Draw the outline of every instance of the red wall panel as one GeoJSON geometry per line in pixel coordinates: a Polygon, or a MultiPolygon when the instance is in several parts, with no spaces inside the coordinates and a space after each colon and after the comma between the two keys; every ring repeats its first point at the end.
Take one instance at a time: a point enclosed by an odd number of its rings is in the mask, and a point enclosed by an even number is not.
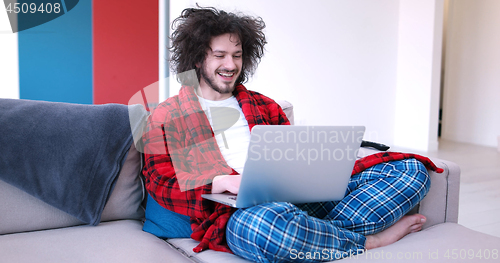
{"type": "Polygon", "coordinates": [[[93,0],[93,68],[94,88],[93,92],[94,104],[115,103],[127,104],[131,97],[145,87],[159,80],[158,52],[158,0],[144,0],[140,1],[126,0],[93,0]]]}

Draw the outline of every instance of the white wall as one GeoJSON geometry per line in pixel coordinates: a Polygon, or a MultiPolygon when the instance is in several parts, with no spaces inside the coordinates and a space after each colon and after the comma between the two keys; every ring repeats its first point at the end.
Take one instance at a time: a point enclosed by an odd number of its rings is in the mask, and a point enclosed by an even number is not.
{"type": "Polygon", "coordinates": [[[442,138],[456,141],[496,147],[497,143],[496,139],[500,134],[500,22],[500,1],[496,0],[456,0],[450,2],[449,24],[447,37],[445,71],[445,83],[443,107],[443,117],[442,138]]]}
{"type": "Polygon", "coordinates": [[[0,3],[0,98],[19,98],[19,85],[18,46],[17,33],[13,34],[4,5],[0,3]]]}
{"type": "MultiPolygon", "coordinates": [[[[194,7],[196,2],[203,6],[213,6],[229,11],[237,10],[247,14],[261,16],[266,23],[267,51],[254,77],[246,86],[276,99],[286,99],[294,104],[296,124],[319,125],[364,125],[368,128],[364,139],[373,140],[393,145],[398,133],[407,132],[404,128],[396,129],[396,111],[403,107],[397,105],[398,87],[398,61],[401,30],[409,30],[410,34],[416,28],[406,29],[400,29],[400,2],[410,2],[424,11],[415,14],[406,10],[404,15],[414,19],[427,19],[426,27],[416,29],[423,31],[413,40],[424,41],[423,46],[427,49],[433,46],[435,0],[376,0],[356,0],[330,1],[326,0],[292,1],[263,0],[245,1],[215,0],[179,1],[171,1],[171,19],[177,18],[184,7],[194,7]],[[430,11],[424,8],[433,7],[430,11]],[[421,17],[422,12],[427,16],[421,17]]],[[[414,144],[416,137],[399,137],[397,146],[425,150],[429,147],[430,110],[422,112],[421,107],[405,109],[412,116],[417,116],[425,126],[417,136],[418,145],[414,144]]],[[[431,72],[426,72],[425,94],[418,99],[426,108],[431,106],[431,72]]],[[[433,63],[433,56],[426,55],[422,60],[429,65],[433,63]]],[[[416,57],[411,57],[403,61],[410,63],[416,57]]],[[[172,84],[171,95],[176,93],[172,84]]]]}
{"type": "Polygon", "coordinates": [[[394,141],[395,145],[422,151],[430,151],[437,150],[438,146],[439,99],[441,72],[443,24],[444,14],[444,0],[428,0],[422,1],[404,0],[400,1],[397,86],[396,101],[395,137],[394,141]]]}

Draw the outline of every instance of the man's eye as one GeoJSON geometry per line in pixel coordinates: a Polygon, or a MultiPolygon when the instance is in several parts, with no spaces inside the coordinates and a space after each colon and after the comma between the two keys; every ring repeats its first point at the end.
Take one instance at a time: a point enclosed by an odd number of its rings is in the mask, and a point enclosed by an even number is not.
{"type": "Polygon", "coordinates": [[[232,57],[236,58],[241,58],[243,56],[239,55],[236,55],[232,57]]]}

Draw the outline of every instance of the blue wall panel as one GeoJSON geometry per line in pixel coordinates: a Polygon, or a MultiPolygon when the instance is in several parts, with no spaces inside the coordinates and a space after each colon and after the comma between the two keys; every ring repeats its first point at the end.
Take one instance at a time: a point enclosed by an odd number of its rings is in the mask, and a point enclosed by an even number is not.
{"type": "Polygon", "coordinates": [[[91,104],[93,103],[92,37],[92,0],[80,0],[72,10],[58,18],[36,27],[18,32],[19,48],[19,63],[20,99],[26,99],[91,104]]]}

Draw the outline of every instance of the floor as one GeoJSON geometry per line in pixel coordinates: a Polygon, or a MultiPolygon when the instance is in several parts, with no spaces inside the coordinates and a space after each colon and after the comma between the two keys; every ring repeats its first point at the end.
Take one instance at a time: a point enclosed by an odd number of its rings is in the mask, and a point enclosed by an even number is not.
{"type": "Polygon", "coordinates": [[[500,153],[497,148],[480,146],[469,144],[441,140],[439,143],[439,148],[437,152],[429,152],[425,155],[447,160],[457,163],[461,169],[461,176],[459,208],[459,223],[471,229],[499,237],[500,237],[500,153]]]}

